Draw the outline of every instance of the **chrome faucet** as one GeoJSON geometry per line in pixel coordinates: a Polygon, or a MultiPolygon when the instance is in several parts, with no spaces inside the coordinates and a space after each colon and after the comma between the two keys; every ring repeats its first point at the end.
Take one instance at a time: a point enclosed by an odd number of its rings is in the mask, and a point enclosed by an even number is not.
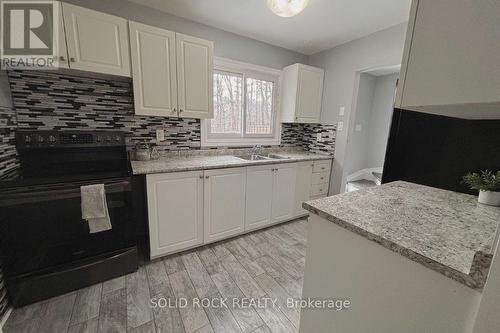
{"type": "Polygon", "coordinates": [[[255,155],[262,154],[262,150],[263,148],[261,144],[257,144],[251,149],[250,154],[251,155],[255,155]]]}

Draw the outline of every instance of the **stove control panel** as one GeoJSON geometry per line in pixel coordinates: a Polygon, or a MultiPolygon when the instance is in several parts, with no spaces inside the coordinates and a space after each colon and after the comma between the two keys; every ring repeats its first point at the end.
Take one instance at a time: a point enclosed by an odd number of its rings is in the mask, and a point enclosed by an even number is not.
{"type": "Polygon", "coordinates": [[[29,131],[21,130],[16,133],[16,147],[21,150],[25,149],[46,148],[87,147],[125,146],[125,135],[121,132],[104,132],[100,131],[96,132],[86,131],[29,131]]]}

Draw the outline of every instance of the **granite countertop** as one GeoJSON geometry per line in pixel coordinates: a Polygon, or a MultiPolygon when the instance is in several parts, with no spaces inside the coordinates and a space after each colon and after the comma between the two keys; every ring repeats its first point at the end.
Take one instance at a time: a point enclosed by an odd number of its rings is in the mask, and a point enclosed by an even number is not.
{"type": "Polygon", "coordinates": [[[203,170],[214,169],[240,167],[260,165],[299,162],[304,161],[333,159],[333,156],[304,152],[278,152],[273,154],[281,157],[284,159],[260,160],[252,161],[244,160],[232,155],[200,156],[178,157],[163,157],[157,160],[145,161],[131,161],[134,176],[135,175],[174,172],[203,170]]]}
{"type": "Polygon", "coordinates": [[[500,208],[477,204],[477,197],[473,196],[405,182],[397,181],[368,189],[334,196],[303,203],[304,208],[342,227],[374,241],[387,248],[474,289],[482,289],[486,281],[493,254],[493,247],[500,218],[500,208]]]}

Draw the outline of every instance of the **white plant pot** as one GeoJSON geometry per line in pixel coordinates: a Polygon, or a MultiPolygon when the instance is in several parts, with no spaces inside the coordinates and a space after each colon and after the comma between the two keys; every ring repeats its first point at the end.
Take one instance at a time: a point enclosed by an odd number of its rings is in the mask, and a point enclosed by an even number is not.
{"type": "Polygon", "coordinates": [[[481,190],[479,193],[478,202],[482,204],[493,206],[500,206],[500,192],[489,191],[485,191],[481,190]]]}

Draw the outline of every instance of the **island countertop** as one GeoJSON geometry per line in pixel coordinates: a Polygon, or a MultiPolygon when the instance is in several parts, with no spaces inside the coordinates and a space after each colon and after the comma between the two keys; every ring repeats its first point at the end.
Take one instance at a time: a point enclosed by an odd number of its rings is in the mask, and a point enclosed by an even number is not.
{"type": "MultiPolygon", "coordinates": [[[[173,156],[165,157],[156,160],[146,161],[131,161],[133,174],[137,175],[189,171],[242,167],[258,165],[288,163],[319,160],[330,160],[334,158],[329,155],[297,151],[282,151],[271,153],[282,158],[280,159],[258,160],[249,161],[239,158],[233,155],[204,155],[182,156],[177,157],[173,156]]],[[[246,149],[243,154],[247,153],[246,149]]]]}
{"type": "Polygon", "coordinates": [[[401,181],[397,181],[361,191],[347,193],[307,202],[302,205],[307,210],[342,227],[358,234],[387,248],[474,289],[482,289],[486,281],[493,254],[493,247],[500,218],[500,208],[477,204],[477,197],[401,181]]]}

